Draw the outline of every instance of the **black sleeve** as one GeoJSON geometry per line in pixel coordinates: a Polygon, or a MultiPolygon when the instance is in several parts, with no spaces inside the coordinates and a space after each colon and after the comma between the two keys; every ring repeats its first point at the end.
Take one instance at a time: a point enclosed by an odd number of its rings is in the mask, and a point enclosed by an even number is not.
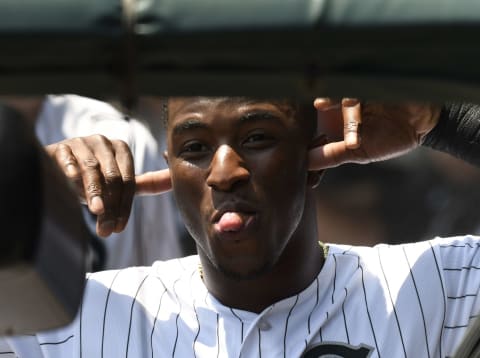
{"type": "Polygon", "coordinates": [[[440,115],[439,121],[435,127],[425,137],[422,145],[441,151],[445,152],[472,164],[480,167],[480,105],[464,103],[446,103],[442,108],[440,115]]]}

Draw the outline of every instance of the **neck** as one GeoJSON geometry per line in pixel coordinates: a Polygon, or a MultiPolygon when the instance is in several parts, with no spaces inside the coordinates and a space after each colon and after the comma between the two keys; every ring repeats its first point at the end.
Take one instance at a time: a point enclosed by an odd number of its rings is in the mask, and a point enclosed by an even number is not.
{"type": "Polygon", "coordinates": [[[293,235],[273,268],[260,276],[250,279],[238,279],[230,277],[216,269],[208,258],[199,251],[203,269],[203,277],[208,290],[214,296],[223,304],[230,307],[258,313],[278,301],[292,296],[300,292],[310,285],[321,270],[324,260],[323,249],[319,246],[316,225],[316,216],[314,208],[307,204],[306,213],[297,230],[293,235]]]}

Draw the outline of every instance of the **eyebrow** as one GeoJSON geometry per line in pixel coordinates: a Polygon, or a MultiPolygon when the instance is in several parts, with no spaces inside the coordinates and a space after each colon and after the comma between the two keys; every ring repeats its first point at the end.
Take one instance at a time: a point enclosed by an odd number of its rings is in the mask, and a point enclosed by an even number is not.
{"type": "Polygon", "coordinates": [[[189,119],[174,126],[173,131],[173,135],[179,135],[186,131],[194,129],[206,129],[210,126],[196,119],[189,119]]]}
{"type": "MultiPolygon", "coordinates": [[[[241,124],[259,121],[262,120],[272,120],[276,122],[281,123],[281,121],[278,116],[270,111],[264,110],[253,110],[253,111],[246,113],[239,118],[239,123],[241,124]]],[[[190,130],[201,129],[208,129],[209,125],[206,124],[197,119],[189,119],[178,124],[174,126],[173,131],[173,135],[180,135],[185,132],[190,130]]]]}
{"type": "Polygon", "coordinates": [[[240,122],[243,123],[262,120],[274,120],[280,122],[280,120],[278,116],[270,111],[264,110],[252,110],[245,114],[240,117],[240,122]]]}
{"type": "Polygon", "coordinates": [[[253,111],[246,113],[240,117],[239,125],[240,124],[262,121],[262,120],[273,121],[279,123],[283,125],[284,123],[280,120],[280,116],[270,111],[262,110],[253,110],[253,111]]]}

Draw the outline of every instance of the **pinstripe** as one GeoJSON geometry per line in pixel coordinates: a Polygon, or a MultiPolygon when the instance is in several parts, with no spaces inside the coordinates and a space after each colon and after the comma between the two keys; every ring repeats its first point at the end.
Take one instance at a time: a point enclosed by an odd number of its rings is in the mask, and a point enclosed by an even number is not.
{"type": "Polygon", "coordinates": [[[334,302],[334,297],[336,286],[336,276],[337,266],[337,262],[335,254],[333,254],[334,262],[334,270],[333,285],[332,298],[331,296],[332,305],[334,302]]]}
{"type": "Polygon", "coordinates": [[[128,352],[130,339],[131,329],[133,317],[133,309],[136,302],[136,299],[140,290],[143,285],[145,281],[149,276],[148,273],[142,280],[138,287],[134,297],[132,300],[130,311],[130,315],[129,322],[127,339],[126,348],[126,355],[124,356],[128,357],[128,352]]]}
{"type": "MultiPolygon", "coordinates": [[[[323,342],[323,338],[322,327],[320,327],[319,332],[319,337],[321,342],[323,342]]],[[[328,312],[326,312],[326,321],[328,321],[328,312]]]]}
{"type": "Polygon", "coordinates": [[[428,335],[425,318],[423,307],[421,303],[421,302],[416,282],[415,277],[414,277],[411,265],[408,259],[408,257],[404,247],[402,247],[406,261],[408,265],[409,269],[409,273],[412,280],[414,286],[417,299],[421,313],[424,330],[426,349],[427,347],[427,353],[429,358],[430,358],[430,351],[428,343],[428,335]]]}
{"type": "MultiPolygon", "coordinates": [[[[195,302],[193,303],[194,307],[194,312],[195,312],[198,324],[198,330],[193,342],[193,346],[194,356],[196,357],[195,349],[195,345],[200,333],[201,328],[198,315],[197,312],[195,304],[195,302]]],[[[208,290],[207,292],[204,299],[204,303],[207,304],[206,299],[208,296],[208,290]]]]}
{"type": "Polygon", "coordinates": [[[448,299],[453,299],[453,300],[469,298],[470,297],[477,297],[477,294],[463,294],[465,295],[457,296],[447,296],[448,299]]]}
{"type": "MultiPolygon", "coordinates": [[[[197,331],[192,344],[192,348],[194,357],[196,357],[195,346],[197,340],[200,332],[200,323],[199,319],[195,300],[193,297],[193,295],[191,291],[192,297],[192,304],[196,319],[198,327],[197,331]]],[[[196,272],[194,269],[190,278],[190,286],[192,289],[192,285],[191,282],[196,272]]]]}
{"type": "Polygon", "coordinates": [[[480,267],[470,265],[472,266],[463,266],[460,268],[443,268],[444,271],[456,271],[469,270],[473,269],[476,270],[480,270],[480,267]]]}
{"type": "Polygon", "coordinates": [[[452,248],[450,247],[457,248],[463,248],[468,246],[468,247],[472,248],[476,248],[480,247],[480,243],[475,243],[477,244],[473,245],[470,243],[466,243],[462,244],[452,244],[446,245],[442,244],[438,246],[441,248],[452,248]]]}
{"type": "Polygon", "coordinates": [[[237,315],[233,309],[234,308],[230,308],[230,310],[235,317],[240,321],[241,325],[241,342],[239,343],[243,343],[244,337],[244,323],[242,319],[237,315]]]}
{"type": "MultiPolygon", "coordinates": [[[[434,249],[431,243],[432,242],[428,242],[429,245],[434,259],[437,271],[438,276],[441,286],[443,294],[442,293],[443,303],[444,301],[443,308],[443,316],[441,333],[440,336],[442,340],[443,338],[443,331],[445,327],[446,313],[446,307],[445,290],[441,276],[441,270],[439,266],[437,258],[435,254],[434,249]]],[[[443,356],[442,351],[442,345],[440,341],[439,348],[440,356],[442,357],[443,356]]]]}
{"type": "Polygon", "coordinates": [[[316,301],[314,306],[308,317],[308,326],[307,324],[308,330],[308,334],[312,333],[311,332],[311,319],[312,315],[316,308],[318,304],[319,300],[319,284],[318,275],[316,278],[316,301]]]}
{"type": "MultiPolygon", "coordinates": [[[[307,324],[307,334],[310,335],[311,333],[311,318],[313,313],[317,307],[318,306],[319,298],[319,284],[318,275],[316,278],[316,300],[314,306],[311,311],[308,317],[307,324]]],[[[308,344],[307,339],[305,339],[305,349],[307,348],[308,344]]],[[[319,332],[320,338],[321,336],[321,326],[319,332]]]]}
{"type": "MultiPolygon", "coordinates": [[[[80,303],[79,312],[79,357],[82,358],[82,327],[83,309],[83,299],[80,303]]],[[[88,277],[87,280],[88,282],[88,277]]]]}
{"type": "Polygon", "coordinates": [[[464,324],[451,326],[445,325],[445,328],[448,329],[465,328],[469,326],[470,322],[470,320],[474,319],[479,316],[477,315],[470,315],[468,318],[468,322],[464,324]]]}
{"type": "Polygon", "coordinates": [[[378,259],[383,277],[386,284],[388,293],[393,310],[395,318],[396,323],[400,337],[401,342],[405,358],[407,356],[406,351],[405,345],[398,317],[398,315],[394,301],[392,297],[390,286],[382,263],[380,252],[380,247],[379,249],[378,247],[377,252],[378,259]]]}
{"type": "Polygon", "coordinates": [[[350,340],[349,335],[348,328],[346,320],[345,309],[345,303],[347,299],[348,293],[348,291],[346,287],[344,288],[345,294],[345,298],[342,303],[342,311],[344,323],[344,326],[347,338],[347,343],[350,344],[350,340]]]}
{"type": "Polygon", "coordinates": [[[261,332],[259,328],[258,329],[258,344],[259,354],[259,358],[261,358],[262,355],[260,354],[262,353],[261,346],[261,332]]]}
{"type": "MultiPolygon", "coordinates": [[[[357,265],[361,272],[361,278],[363,294],[364,296],[365,306],[372,334],[374,339],[376,350],[378,353],[379,358],[380,356],[380,352],[378,346],[378,344],[373,326],[373,323],[368,305],[365,282],[364,277],[364,270],[361,264],[360,263],[360,258],[361,257],[356,254],[349,254],[346,252],[350,251],[351,247],[347,250],[343,252],[344,255],[348,255],[357,258],[357,265]]],[[[328,311],[327,313],[327,320],[328,318],[328,311]]]]}
{"type": "MultiPolygon", "coordinates": [[[[342,252],[342,255],[347,255],[349,251],[351,251],[353,247],[351,245],[350,247],[342,252]]],[[[352,256],[357,256],[355,255],[354,255],[352,256]]]]}
{"type": "Polygon", "coordinates": [[[180,278],[176,278],[178,279],[173,283],[173,291],[175,295],[177,301],[179,305],[179,311],[176,316],[175,322],[176,330],[176,335],[173,349],[172,353],[172,357],[174,357],[175,356],[176,348],[178,342],[179,330],[178,326],[178,322],[180,315],[182,307],[181,306],[181,302],[178,297],[177,293],[175,290],[175,285],[179,282],[180,278]]]}
{"type": "Polygon", "coordinates": [[[153,342],[153,337],[156,324],[161,307],[161,303],[163,299],[164,294],[168,291],[167,290],[162,280],[158,277],[157,277],[161,283],[164,288],[164,290],[160,298],[158,306],[157,311],[153,324],[152,330],[150,336],[150,342],[152,354],[152,358],[154,357],[153,342]]]}
{"type": "Polygon", "coordinates": [[[295,301],[291,308],[290,309],[286,319],[285,325],[284,338],[283,347],[284,345],[284,357],[286,357],[286,344],[288,328],[288,325],[290,317],[298,301],[299,297],[299,296],[297,293],[295,301]]]}
{"type": "Polygon", "coordinates": [[[458,324],[454,326],[446,326],[443,328],[448,329],[452,329],[463,328],[467,328],[469,326],[470,322],[471,319],[475,317],[469,317],[468,320],[468,322],[464,324],[458,324]]]}
{"type": "Polygon", "coordinates": [[[198,328],[192,344],[192,348],[194,357],[196,357],[195,346],[196,343],[200,332],[200,324],[198,315],[195,303],[195,301],[193,301],[193,307],[197,322],[198,326],[198,328]]]}
{"type": "MultiPolygon", "coordinates": [[[[80,303],[79,312],[79,358],[82,358],[83,354],[82,345],[82,340],[83,338],[82,333],[82,329],[83,309],[83,298],[80,303]]],[[[91,275],[91,273],[86,274],[85,286],[86,288],[91,275]]]]}
{"type": "Polygon", "coordinates": [[[358,260],[358,267],[360,268],[361,272],[361,277],[363,293],[364,295],[365,305],[369,321],[371,329],[375,344],[376,350],[378,352],[378,356],[380,357],[380,353],[373,325],[370,312],[368,306],[366,291],[364,277],[364,273],[363,268],[360,264],[360,257],[357,256],[358,260]]]}
{"type": "Polygon", "coordinates": [[[40,346],[47,345],[59,345],[65,343],[74,337],[74,335],[73,334],[68,337],[62,340],[63,341],[53,342],[47,342],[39,343],[40,346]]]}
{"type": "Polygon", "coordinates": [[[105,330],[106,314],[109,300],[112,287],[115,281],[122,270],[119,270],[115,275],[109,287],[105,302],[105,305],[103,319],[102,332],[101,351],[101,357],[103,358],[104,352],[104,336],[105,330]]]}
{"type": "Polygon", "coordinates": [[[220,351],[220,346],[219,329],[219,315],[217,312],[216,317],[216,327],[217,345],[217,358],[219,357],[220,351]]]}

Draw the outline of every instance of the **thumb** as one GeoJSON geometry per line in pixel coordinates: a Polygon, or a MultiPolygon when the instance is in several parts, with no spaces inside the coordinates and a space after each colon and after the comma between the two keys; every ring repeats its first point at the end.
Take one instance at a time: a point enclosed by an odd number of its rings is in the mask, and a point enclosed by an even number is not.
{"type": "Polygon", "coordinates": [[[171,191],[172,187],[170,173],[169,169],[159,170],[160,171],[149,172],[139,175],[135,176],[136,188],[136,195],[149,195],[160,194],[167,191],[171,191]]]}

